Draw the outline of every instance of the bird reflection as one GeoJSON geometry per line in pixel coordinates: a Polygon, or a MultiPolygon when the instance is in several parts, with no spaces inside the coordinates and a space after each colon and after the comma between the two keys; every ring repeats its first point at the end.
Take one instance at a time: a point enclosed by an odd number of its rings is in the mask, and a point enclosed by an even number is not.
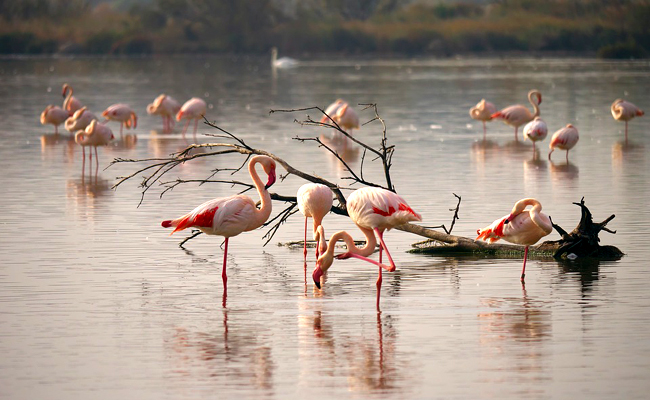
{"type": "Polygon", "coordinates": [[[621,170],[626,167],[633,164],[637,164],[644,161],[645,155],[645,146],[628,141],[619,141],[614,144],[612,148],[612,165],[615,170],[621,170]]]}
{"type": "Polygon", "coordinates": [[[560,163],[556,163],[552,161],[549,161],[550,168],[551,174],[551,178],[553,182],[559,182],[573,180],[579,176],[579,170],[578,166],[568,161],[560,163]]]}
{"type": "Polygon", "coordinates": [[[530,144],[526,143],[522,141],[513,141],[515,140],[508,142],[502,147],[504,152],[507,153],[516,154],[520,154],[526,152],[530,153],[530,144]]]}
{"type": "Polygon", "coordinates": [[[223,318],[221,326],[215,326],[208,332],[198,331],[194,332],[186,328],[180,327],[174,328],[171,338],[165,341],[165,347],[170,351],[173,364],[172,372],[176,378],[195,382],[196,376],[230,386],[252,387],[267,395],[272,395],[274,379],[273,373],[275,368],[271,348],[260,340],[257,330],[248,328],[235,330],[231,328],[227,309],[222,309],[223,318]]]}
{"type": "MultiPolygon", "coordinates": [[[[173,153],[177,153],[183,150],[193,143],[179,135],[172,135],[159,132],[155,130],[152,130],[149,142],[149,151],[157,158],[169,157],[173,153]]],[[[206,151],[201,148],[199,149],[193,149],[192,154],[200,153],[206,151]]]]}
{"type": "Polygon", "coordinates": [[[121,149],[131,149],[135,148],[137,143],[138,139],[137,135],[133,134],[124,134],[120,139],[113,141],[109,147],[112,149],[120,150],[121,149]]]}
{"type": "MultiPolygon", "coordinates": [[[[484,167],[486,162],[493,157],[498,156],[500,147],[497,143],[491,140],[484,140],[472,142],[472,157],[474,162],[480,167],[484,167]]],[[[483,168],[479,169],[483,171],[483,168]]]]}
{"type": "MultiPolygon", "coordinates": [[[[320,135],[319,139],[324,145],[335,151],[342,160],[349,165],[358,161],[360,151],[359,147],[354,144],[354,142],[339,132],[335,132],[330,135],[320,135]]],[[[345,171],[345,167],[335,155],[328,151],[327,153],[332,167],[338,173],[345,171]]]]}
{"type": "Polygon", "coordinates": [[[74,151],[77,146],[74,139],[74,136],[63,134],[45,134],[40,137],[41,149],[41,153],[44,155],[49,154],[55,148],[62,145],[65,161],[72,162],[74,154],[74,151]]]}
{"type": "MultiPolygon", "coordinates": [[[[507,369],[523,374],[542,373],[544,368],[542,349],[539,343],[551,338],[552,334],[551,312],[543,307],[543,303],[530,299],[527,295],[526,290],[522,288],[522,298],[488,298],[481,301],[482,305],[495,311],[479,312],[478,317],[480,333],[479,340],[489,359],[500,368],[504,364],[502,358],[509,360],[507,369]],[[518,343],[513,345],[513,341],[518,343]]],[[[533,376],[532,379],[545,379],[540,376],[533,376]]]]}

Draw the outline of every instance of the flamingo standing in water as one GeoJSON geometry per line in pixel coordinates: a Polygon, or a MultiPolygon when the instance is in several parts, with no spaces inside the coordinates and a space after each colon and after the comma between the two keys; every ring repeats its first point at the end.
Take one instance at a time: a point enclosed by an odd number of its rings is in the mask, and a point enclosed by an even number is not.
{"type": "Polygon", "coordinates": [[[541,203],[537,200],[532,198],[526,198],[516,202],[510,214],[502,218],[495,220],[490,226],[477,230],[478,235],[477,240],[481,239],[492,243],[501,239],[511,243],[525,245],[524,259],[521,277],[522,284],[524,282],[526,262],[529,248],[529,246],[534,244],[542,238],[552,232],[552,223],[549,216],[541,213],[542,207],[541,203]],[[532,206],[531,210],[526,210],[526,206],[532,206]]]}
{"type": "Polygon", "coordinates": [[[147,113],[151,115],[161,115],[163,122],[163,132],[170,132],[173,128],[174,121],[173,119],[176,114],[180,111],[181,107],[180,103],[170,96],[161,93],[153,102],[147,106],[147,113]]]}
{"type": "Polygon", "coordinates": [[[128,129],[137,127],[137,116],[135,112],[126,104],[119,103],[110,106],[102,112],[102,116],[108,120],[120,122],[120,135],[122,135],[124,126],[128,129]]]}
{"type": "Polygon", "coordinates": [[[206,102],[202,99],[194,97],[184,103],[180,110],[176,116],[176,121],[181,121],[181,119],[188,119],[183,129],[182,135],[184,136],[186,132],[190,122],[193,118],[195,120],[194,129],[193,135],[196,135],[198,125],[198,121],[204,116],[207,110],[207,106],[206,102]]]}
{"type": "Polygon", "coordinates": [[[486,135],[486,122],[492,121],[492,115],[497,112],[497,110],[494,104],[483,99],[468,111],[471,118],[477,120],[482,121],[483,125],[484,140],[486,135]]]}
{"type": "Polygon", "coordinates": [[[65,122],[65,127],[71,134],[80,130],[84,130],[93,120],[97,120],[97,117],[84,106],[72,114],[65,122]]]}
{"type": "Polygon", "coordinates": [[[540,141],[545,139],[548,133],[547,124],[539,117],[535,117],[535,119],[524,126],[523,133],[524,138],[532,141],[533,147],[533,156],[535,156],[536,150],[535,142],[540,141]]]}
{"type": "Polygon", "coordinates": [[[528,94],[528,101],[532,104],[534,113],[531,113],[524,105],[513,105],[505,108],[491,115],[492,118],[501,119],[507,124],[515,128],[515,138],[518,142],[518,127],[523,125],[531,121],[536,117],[540,115],[539,105],[542,101],[542,94],[537,90],[531,90],[528,94]]]}
{"type": "Polygon", "coordinates": [[[628,123],[631,119],[637,116],[643,116],[645,112],[632,103],[621,99],[616,99],[611,106],[611,112],[614,119],[618,121],[625,121],[625,141],[627,144],[628,123]]]}
{"type": "Polygon", "coordinates": [[[562,150],[566,150],[566,160],[568,163],[568,156],[569,150],[575,146],[579,139],[579,135],[578,131],[571,123],[565,126],[567,127],[562,128],[554,133],[552,137],[551,141],[549,145],[550,151],[548,157],[549,160],[551,160],[551,155],[553,151],[557,148],[562,150]]]}
{"type": "Polygon", "coordinates": [[[50,124],[54,125],[55,129],[55,134],[58,134],[58,126],[64,123],[70,114],[65,110],[57,106],[52,105],[48,105],[42,113],[41,112],[40,121],[42,125],[50,124]]]}
{"type": "Polygon", "coordinates": [[[330,122],[330,118],[344,130],[347,132],[353,129],[359,129],[359,118],[356,112],[350,107],[348,103],[341,99],[337,99],[336,101],[328,106],[325,111],[325,115],[321,118],[321,123],[326,123],[330,122]]]}
{"type": "Polygon", "coordinates": [[[81,102],[73,96],[73,90],[71,86],[66,83],[62,85],[62,95],[64,99],[63,105],[63,109],[71,113],[73,113],[82,107],[81,102]]]}
{"type": "MultiPolygon", "coordinates": [[[[414,211],[400,195],[385,189],[374,187],[365,187],[356,190],[351,194],[347,202],[347,210],[350,217],[366,236],[368,243],[362,250],[348,244],[348,251],[335,257],[339,259],[345,259],[351,257],[363,259],[379,266],[379,272],[376,284],[377,288],[377,306],[379,306],[379,301],[382,278],[382,268],[390,272],[394,271],[396,267],[384,241],[383,236],[384,231],[411,221],[421,221],[421,216],[414,211]],[[379,264],[367,258],[374,250],[374,246],[370,246],[370,237],[374,238],[375,233],[380,242],[379,264]],[[390,266],[382,264],[382,250],[386,252],[390,266]]],[[[348,242],[350,238],[338,231],[330,240],[326,253],[331,254],[337,238],[348,242]]],[[[317,287],[320,287],[320,279],[323,273],[322,267],[317,261],[317,266],[313,274],[314,281],[317,287]]],[[[325,261],[322,255],[318,261],[325,261]]]]}
{"type": "Polygon", "coordinates": [[[326,250],[320,246],[323,242],[317,238],[317,228],[322,225],[322,220],[332,207],[333,201],[333,191],[327,186],[322,184],[312,183],[301,185],[297,193],[297,201],[300,212],[305,216],[304,243],[304,258],[306,263],[307,249],[306,245],[307,239],[307,230],[308,218],[313,218],[313,231],[314,239],[317,239],[316,258],[318,259],[320,252],[326,250]]]}
{"type": "Polygon", "coordinates": [[[210,200],[200,205],[190,212],[176,219],[163,221],[162,226],[166,228],[173,227],[175,228],[171,233],[189,228],[196,227],[206,234],[224,236],[225,242],[222,275],[225,293],[227,281],[226,268],[228,245],[229,238],[244,232],[253,230],[261,226],[269,217],[272,210],[271,198],[268,188],[276,182],[276,162],[268,156],[259,155],[252,158],[248,165],[248,170],[261,199],[261,208],[257,210],[255,201],[248,196],[238,195],[210,200]],[[268,177],[267,185],[263,184],[255,168],[258,163],[261,164],[268,177]]]}
{"type": "MultiPolygon", "coordinates": [[[[107,146],[114,137],[111,129],[95,120],[93,120],[86,128],[85,130],[80,130],[75,135],[75,142],[82,146],[83,154],[83,162],[82,166],[85,165],[85,147],[90,146],[94,147],[96,163],[98,167],[98,161],[97,146],[107,146]]],[[[92,162],[92,150],[89,154],[92,162]]]]}

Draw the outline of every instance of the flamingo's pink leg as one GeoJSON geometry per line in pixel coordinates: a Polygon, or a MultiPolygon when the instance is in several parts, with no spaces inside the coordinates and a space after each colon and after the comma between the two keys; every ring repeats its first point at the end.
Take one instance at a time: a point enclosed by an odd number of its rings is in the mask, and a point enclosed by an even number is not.
{"type": "MultiPolygon", "coordinates": [[[[307,249],[306,245],[307,237],[307,231],[308,219],[309,218],[305,217],[304,234],[304,260],[306,263],[307,249]]],[[[318,248],[318,243],[317,245],[317,250],[318,248]]]]}
{"type": "Polygon", "coordinates": [[[227,281],[226,268],[227,258],[228,244],[229,238],[227,237],[225,238],[224,253],[223,263],[222,272],[222,278],[224,286],[224,290],[226,290],[227,281]]]}
{"type": "Polygon", "coordinates": [[[525,249],[524,259],[523,263],[523,267],[521,277],[521,282],[524,282],[525,275],[525,271],[526,263],[529,247],[530,246],[526,246],[525,249]]]}

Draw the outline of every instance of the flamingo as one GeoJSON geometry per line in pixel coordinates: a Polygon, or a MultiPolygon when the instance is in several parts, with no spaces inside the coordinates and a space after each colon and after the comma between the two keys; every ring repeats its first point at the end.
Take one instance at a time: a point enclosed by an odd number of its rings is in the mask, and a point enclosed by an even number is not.
{"type": "Polygon", "coordinates": [[[183,129],[182,135],[184,136],[186,132],[190,122],[193,118],[195,121],[194,130],[193,134],[196,135],[198,124],[199,119],[205,115],[207,108],[206,102],[202,99],[194,97],[184,103],[180,110],[176,116],[176,121],[181,121],[181,119],[188,119],[183,129]]]}
{"type": "Polygon", "coordinates": [[[491,118],[501,119],[508,125],[515,127],[515,138],[518,142],[518,127],[531,121],[536,117],[540,115],[539,105],[542,101],[542,94],[537,90],[533,89],[528,94],[528,101],[532,104],[534,112],[532,114],[524,105],[513,105],[503,109],[491,115],[491,118]]]}
{"type": "Polygon", "coordinates": [[[58,134],[58,126],[64,123],[70,114],[65,110],[57,106],[52,105],[48,105],[42,113],[41,112],[40,121],[42,125],[50,124],[54,125],[55,129],[55,134],[58,134]]]}
{"type": "Polygon", "coordinates": [[[257,210],[255,201],[248,196],[242,195],[236,195],[228,197],[212,199],[200,205],[188,213],[176,219],[163,221],[162,226],[166,228],[175,227],[171,234],[187,228],[196,227],[206,234],[224,236],[225,244],[223,261],[222,278],[225,290],[227,281],[226,268],[227,255],[229,238],[238,235],[243,232],[254,230],[266,222],[272,211],[271,197],[268,188],[276,182],[276,162],[268,156],[259,155],[252,158],[248,165],[248,170],[261,199],[261,208],[257,210]],[[257,163],[261,164],[269,178],[265,186],[255,169],[257,163]]]}
{"type": "Polygon", "coordinates": [[[73,113],[65,122],[65,128],[71,133],[76,132],[80,130],[84,130],[93,120],[97,120],[97,117],[84,106],[78,110],[73,113]]]}
{"type": "Polygon", "coordinates": [[[501,239],[511,243],[525,245],[523,267],[520,280],[524,283],[526,262],[529,248],[543,237],[551,233],[553,228],[550,217],[541,212],[542,206],[540,202],[533,198],[526,198],[516,202],[510,214],[502,218],[495,220],[490,226],[477,230],[478,235],[477,240],[481,239],[492,243],[501,239]],[[531,210],[526,210],[526,206],[532,206],[531,210]]]}
{"type": "Polygon", "coordinates": [[[325,111],[325,115],[321,118],[321,123],[326,123],[330,122],[330,118],[344,130],[347,132],[352,129],[359,129],[359,118],[356,112],[351,108],[350,108],[348,103],[341,99],[337,99],[336,101],[328,106],[325,111]]]}
{"type": "Polygon", "coordinates": [[[631,119],[637,116],[643,116],[645,112],[632,103],[621,99],[616,99],[611,106],[611,112],[614,119],[618,121],[625,121],[625,141],[627,144],[628,123],[631,119]]]}
{"type": "MultiPolygon", "coordinates": [[[[75,135],[75,142],[82,146],[83,154],[83,162],[85,165],[85,147],[90,146],[94,146],[95,153],[96,165],[98,166],[98,161],[97,146],[107,146],[114,137],[111,129],[95,120],[93,120],[86,128],[85,130],[79,130],[75,135]]],[[[92,160],[92,150],[90,154],[91,162],[92,160]]]]}
{"type": "MultiPolygon", "coordinates": [[[[379,266],[379,272],[376,284],[377,288],[377,305],[378,307],[382,280],[382,269],[392,272],[396,267],[384,241],[383,236],[384,231],[411,221],[421,221],[421,216],[412,209],[400,195],[385,189],[374,187],[365,187],[356,190],[351,194],[347,202],[347,210],[350,217],[369,240],[369,236],[376,234],[380,244],[379,263],[374,262],[366,258],[375,248],[368,245],[361,250],[351,246],[347,252],[335,257],[342,260],[351,257],[363,259],[379,266]],[[382,265],[382,250],[386,251],[390,266],[382,265]]],[[[323,273],[322,268],[317,261],[317,267],[313,274],[314,281],[318,287],[323,273]]],[[[328,251],[335,246],[334,235],[327,247],[328,251]]],[[[341,234],[339,236],[342,240],[346,240],[346,236],[341,234]]]]}
{"type": "Polygon", "coordinates": [[[126,104],[119,103],[110,106],[102,112],[102,116],[108,120],[120,122],[120,135],[122,135],[124,126],[128,129],[137,127],[137,116],[135,112],[126,104]]]}
{"type": "Polygon", "coordinates": [[[182,106],[172,97],[161,93],[153,102],[147,106],[147,113],[151,115],[161,115],[163,122],[163,132],[170,132],[173,128],[173,116],[178,113],[182,106]]]}
{"type": "MultiPolygon", "coordinates": [[[[297,193],[297,199],[299,210],[305,217],[304,242],[304,257],[306,262],[307,250],[306,246],[307,236],[307,225],[309,217],[313,218],[313,229],[314,239],[316,239],[317,229],[322,223],[323,218],[331,209],[333,202],[333,192],[328,186],[316,183],[309,183],[301,186],[297,193]]],[[[321,250],[320,243],[322,242],[318,239],[316,249],[316,258],[318,258],[321,250]]]]}
{"type": "Polygon", "coordinates": [[[299,61],[289,57],[284,57],[278,58],[278,50],[276,47],[272,47],[271,52],[272,57],[271,64],[273,69],[285,69],[294,68],[299,65],[299,61]]]}
{"type": "Polygon", "coordinates": [[[81,102],[73,96],[73,89],[69,84],[65,83],[62,87],[62,95],[64,99],[63,105],[63,109],[71,113],[73,113],[82,107],[81,102]]]}
{"type": "Polygon", "coordinates": [[[536,151],[535,143],[538,141],[542,141],[547,137],[548,131],[546,123],[539,117],[535,117],[534,120],[528,123],[524,126],[523,133],[524,139],[529,139],[533,144],[533,157],[536,151]]]}
{"type": "Polygon", "coordinates": [[[473,119],[482,121],[483,126],[484,140],[486,133],[486,122],[492,121],[492,115],[497,112],[497,110],[494,104],[483,99],[468,111],[471,118],[473,119]]]}
{"type": "Polygon", "coordinates": [[[554,133],[552,137],[551,141],[549,145],[550,151],[548,157],[549,160],[551,160],[551,155],[557,146],[557,148],[562,150],[566,150],[566,160],[568,163],[568,156],[569,150],[575,146],[579,139],[579,135],[578,131],[571,123],[565,126],[567,127],[562,128],[554,133]]]}

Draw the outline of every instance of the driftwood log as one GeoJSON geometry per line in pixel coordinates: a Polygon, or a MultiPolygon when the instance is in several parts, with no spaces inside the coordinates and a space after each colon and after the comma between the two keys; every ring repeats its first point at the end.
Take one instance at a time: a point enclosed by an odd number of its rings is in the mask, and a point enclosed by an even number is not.
{"type": "MultiPolygon", "coordinates": [[[[620,258],[625,254],[614,246],[600,246],[599,231],[605,231],[613,234],[617,233],[605,227],[616,216],[613,214],[605,220],[599,223],[594,223],[591,212],[584,203],[584,198],[578,203],[573,203],[581,207],[581,218],[577,226],[572,232],[568,233],[558,225],[553,223],[554,229],[563,237],[558,241],[546,241],[538,245],[530,246],[529,255],[550,256],[559,259],[572,259],[589,257],[594,258],[615,260],[620,258]]],[[[424,241],[414,243],[411,253],[432,254],[460,254],[477,253],[501,256],[518,255],[524,253],[525,246],[501,243],[489,243],[464,237],[447,234],[411,224],[406,224],[395,228],[429,238],[424,241]]]]}

